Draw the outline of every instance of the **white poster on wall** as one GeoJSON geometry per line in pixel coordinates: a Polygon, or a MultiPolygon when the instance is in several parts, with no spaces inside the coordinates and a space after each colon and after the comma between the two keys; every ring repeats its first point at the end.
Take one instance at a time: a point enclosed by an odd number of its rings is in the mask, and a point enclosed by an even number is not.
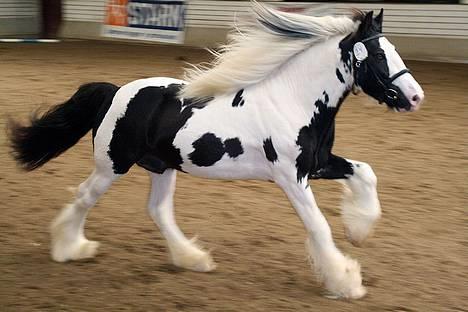
{"type": "Polygon", "coordinates": [[[106,10],[106,16],[103,27],[102,35],[106,37],[164,42],[171,43],[184,43],[185,13],[186,6],[184,1],[138,0],[109,0],[106,10]]]}

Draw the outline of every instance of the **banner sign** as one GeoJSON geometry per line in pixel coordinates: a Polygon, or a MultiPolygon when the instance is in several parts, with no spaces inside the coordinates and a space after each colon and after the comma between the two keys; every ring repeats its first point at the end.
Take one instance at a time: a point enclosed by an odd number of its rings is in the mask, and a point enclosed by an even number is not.
{"type": "Polygon", "coordinates": [[[183,43],[184,39],[185,13],[186,6],[184,1],[156,0],[109,0],[107,6],[105,23],[103,27],[103,36],[110,37],[128,39],[144,40],[174,43],[183,43]]]}

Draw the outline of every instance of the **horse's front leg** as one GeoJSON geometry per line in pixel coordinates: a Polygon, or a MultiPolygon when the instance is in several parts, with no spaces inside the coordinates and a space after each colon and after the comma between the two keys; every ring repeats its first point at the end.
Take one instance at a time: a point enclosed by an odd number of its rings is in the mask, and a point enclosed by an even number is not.
{"type": "Polygon", "coordinates": [[[284,174],[280,174],[274,181],[283,189],[303,222],[308,233],[308,238],[307,245],[318,277],[324,284],[327,289],[336,297],[351,298],[356,299],[365,295],[366,291],[362,284],[360,269],[358,262],[342,254],[334,244],[330,228],[325,218],[319,209],[306,179],[298,182],[295,174],[290,175],[284,174]]]}
{"type": "Polygon", "coordinates": [[[347,237],[353,244],[358,245],[364,241],[371,232],[376,222],[380,218],[381,212],[380,204],[377,193],[377,179],[371,167],[366,163],[342,158],[334,155],[330,155],[328,166],[319,173],[319,178],[335,179],[344,185],[344,191],[342,205],[342,215],[347,237]]]}

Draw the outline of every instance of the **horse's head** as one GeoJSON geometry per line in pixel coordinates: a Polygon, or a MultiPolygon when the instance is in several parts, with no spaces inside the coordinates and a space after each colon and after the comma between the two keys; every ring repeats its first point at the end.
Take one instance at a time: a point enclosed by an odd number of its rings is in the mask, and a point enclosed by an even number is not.
{"type": "Polygon", "coordinates": [[[385,102],[389,107],[397,111],[414,111],[418,109],[424,98],[424,93],[421,87],[411,74],[393,45],[383,36],[382,31],[383,8],[377,17],[373,18],[373,11],[371,11],[361,17],[362,21],[354,37],[353,56],[353,64],[355,84],[363,90],[367,94],[379,101],[379,103],[385,102]]]}

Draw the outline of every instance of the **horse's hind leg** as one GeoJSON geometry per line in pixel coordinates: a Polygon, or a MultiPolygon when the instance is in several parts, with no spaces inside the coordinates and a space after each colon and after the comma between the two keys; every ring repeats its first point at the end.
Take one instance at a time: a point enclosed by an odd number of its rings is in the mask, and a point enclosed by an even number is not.
{"type": "Polygon", "coordinates": [[[154,221],[158,226],[161,232],[167,241],[171,258],[174,265],[188,269],[201,272],[206,272],[214,270],[216,266],[209,253],[200,249],[193,241],[186,238],[176,223],[174,215],[173,197],[175,192],[176,175],[176,171],[172,169],[167,169],[164,173],[160,174],[150,173],[152,182],[151,188],[151,192],[148,205],[148,209],[151,216],[154,221]]]}
{"type": "Polygon", "coordinates": [[[96,254],[99,243],[94,241],[87,240],[84,235],[84,225],[88,211],[96,202],[101,195],[109,188],[112,183],[118,176],[112,172],[112,170],[95,169],[91,175],[79,187],[74,202],[66,206],[60,213],[53,222],[51,226],[52,247],[51,254],[54,261],[63,262],[70,260],[75,260],[92,257],[96,254]]]}

